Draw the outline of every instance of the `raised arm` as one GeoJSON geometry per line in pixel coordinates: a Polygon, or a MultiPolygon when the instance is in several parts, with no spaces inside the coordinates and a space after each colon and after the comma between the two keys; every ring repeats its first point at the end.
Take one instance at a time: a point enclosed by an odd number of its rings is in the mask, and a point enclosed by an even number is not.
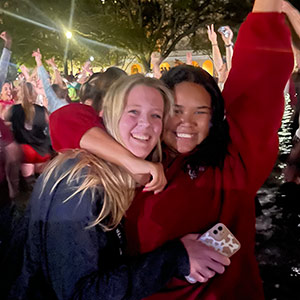
{"type": "Polygon", "coordinates": [[[24,77],[25,81],[29,81],[31,80],[29,71],[27,67],[26,67],[23,63],[20,67],[22,73],[24,77]]]}
{"type": "Polygon", "coordinates": [[[12,41],[12,40],[9,34],[8,35],[5,31],[0,34],[0,38],[4,41],[4,46],[0,60],[0,91],[5,80],[7,75],[8,67],[11,55],[11,50],[10,52],[12,41]]]}
{"type": "Polygon", "coordinates": [[[66,88],[61,76],[61,74],[56,65],[54,57],[51,58],[45,61],[52,69],[54,73],[54,83],[59,85],[62,88],[66,88]]]}
{"type": "Polygon", "coordinates": [[[161,56],[159,52],[153,52],[151,55],[151,62],[152,66],[153,74],[155,78],[160,79],[161,75],[160,64],[162,60],[161,56]]]}
{"type": "Polygon", "coordinates": [[[193,65],[192,56],[192,52],[187,52],[186,55],[186,64],[189,65],[193,65]]]}
{"type": "Polygon", "coordinates": [[[38,69],[38,75],[42,83],[44,90],[46,96],[48,100],[48,111],[51,113],[60,108],[68,104],[66,100],[58,98],[50,84],[49,77],[47,72],[44,67],[42,63],[42,56],[39,49],[35,50],[32,55],[35,58],[38,69]]]}
{"type": "Polygon", "coordinates": [[[232,64],[233,48],[233,43],[232,41],[233,37],[233,33],[230,27],[228,26],[224,26],[226,30],[226,34],[225,35],[222,31],[221,35],[225,45],[226,53],[226,57],[227,71],[229,72],[231,68],[232,64]]]}
{"type": "Polygon", "coordinates": [[[94,74],[93,73],[90,68],[91,64],[90,60],[86,61],[82,67],[82,70],[78,77],[77,83],[82,84],[86,82],[90,75],[94,74]]]}
{"type": "Polygon", "coordinates": [[[249,15],[240,29],[234,52],[231,71],[225,85],[223,93],[225,101],[227,119],[229,123],[232,143],[242,159],[249,178],[249,184],[253,183],[253,188],[258,189],[270,172],[276,160],[278,151],[278,139],[277,132],[280,127],[284,106],[283,90],[290,75],[293,67],[293,56],[291,46],[291,39],[289,30],[285,23],[284,15],[280,14],[281,8],[281,0],[257,0],[254,5],[253,13],[249,15]]]}
{"type": "Polygon", "coordinates": [[[210,41],[212,46],[212,50],[213,62],[218,75],[219,78],[220,76],[220,71],[223,65],[224,65],[221,53],[218,45],[217,36],[216,32],[214,30],[214,26],[213,24],[209,26],[207,26],[207,31],[208,37],[210,41]]]}

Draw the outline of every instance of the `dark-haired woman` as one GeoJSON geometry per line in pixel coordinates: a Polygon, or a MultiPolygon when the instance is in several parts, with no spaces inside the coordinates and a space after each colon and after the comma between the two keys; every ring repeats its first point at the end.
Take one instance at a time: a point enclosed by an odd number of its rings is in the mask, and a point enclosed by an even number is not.
{"type": "MultiPolygon", "coordinates": [[[[163,77],[164,82],[175,92],[175,112],[166,123],[164,131],[165,155],[164,164],[168,186],[165,190],[157,195],[146,193],[138,193],[127,214],[127,232],[131,253],[138,252],[144,253],[156,248],[165,242],[190,232],[204,232],[216,223],[221,222],[227,225],[241,243],[241,249],[231,258],[231,264],[222,275],[216,275],[213,270],[215,263],[211,253],[203,245],[203,250],[199,255],[202,261],[202,270],[199,274],[197,284],[190,284],[185,280],[173,279],[160,293],[153,295],[150,299],[263,299],[263,291],[257,263],[254,253],[255,239],[255,219],[254,196],[270,172],[277,157],[278,145],[277,131],[280,126],[284,106],[283,90],[292,68],[293,63],[289,32],[284,23],[284,16],[279,13],[281,6],[281,0],[256,0],[253,11],[241,27],[234,54],[231,70],[222,95],[212,78],[205,72],[186,66],[176,67],[163,77]],[[224,116],[224,105],[227,112],[224,116]]],[[[87,132],[64,147],[84,147],[105,158],[122,165],[129,170],[134,170],[134,159],[116,146],[110,146],[105,150],[106,141],[99,128],[92,128],[92,124],[99,127],[96,118],[84,116],[91,121],[83,125],[87,132]],[[97,135],[103,138],[97,143],[97,135]],[[119,155],[115,152],[117,148],[119,155]]],[[[57,121],[58,114],[52,116],[53,126],[57,121]]]]}

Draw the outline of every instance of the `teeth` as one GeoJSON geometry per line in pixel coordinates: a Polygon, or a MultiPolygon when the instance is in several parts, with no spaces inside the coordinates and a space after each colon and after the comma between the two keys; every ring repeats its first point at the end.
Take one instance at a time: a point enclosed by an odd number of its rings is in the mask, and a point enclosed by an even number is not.
{"type": "Polygon", "coordinates": [[[145,141],[149,139],[149,137],[148,136],[140,135],[132,134],[132,136],[136,139],[140,140],[144,140],[145,141]]]}
{"type": "Polygon", "coordinates": [[[175,134],[178,136],[176,137],[183,138],[192,138],[193,135],[192,134],[180,133],[175,134]]]}

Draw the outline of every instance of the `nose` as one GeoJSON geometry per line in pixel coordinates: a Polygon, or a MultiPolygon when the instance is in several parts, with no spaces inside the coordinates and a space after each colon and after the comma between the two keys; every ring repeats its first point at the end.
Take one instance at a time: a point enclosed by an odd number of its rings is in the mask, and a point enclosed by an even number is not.
{"type": "Polygon", "coordinates": [[[182,123],[185,124],[190,124],[194,123],[194,114],[188,112],[184,112],[180,117],[182,123]]]}
{"type": "Polygon", "coordinates": [[[149,117],[147,114],[141,114],[138,119],[138,126],[146,127],[150,126],[150,122],[149,117]]]}

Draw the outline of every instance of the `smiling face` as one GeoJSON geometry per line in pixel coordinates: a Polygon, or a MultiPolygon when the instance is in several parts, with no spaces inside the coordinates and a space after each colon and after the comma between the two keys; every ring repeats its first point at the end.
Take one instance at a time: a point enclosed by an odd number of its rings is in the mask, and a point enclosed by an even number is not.
{"type": "Polygon", "coordinates": [[[1,96],[2,100],[11,100],[12,98],[12,86],[9,82],[3,84],[1,92],[1,96]]]}
{"type": "Polygon", "coordinates": [[[163,122],[162,121],[164,109],[164,101],[160,92],[155,88],[144,85],[135,85],[129,92],[127,96],[127,101],[119,123],[119,128],[120,136],[126,148],[139,158],[146,158],[157,144],[162,131],[163,122]]]}
{"type": "Polygon", "coordinates": [[[166,145],[177,152],[182,153],[187,153],[191,151],[207,137],[209,133],[211,117],[211,97],[204,87],[198,84],[191,82],[181,82],[175,86],[174,93],[175,91],[175,100],[174,115],[170,117],[167,121],[164,132],[163,139],[166,145]]]}

